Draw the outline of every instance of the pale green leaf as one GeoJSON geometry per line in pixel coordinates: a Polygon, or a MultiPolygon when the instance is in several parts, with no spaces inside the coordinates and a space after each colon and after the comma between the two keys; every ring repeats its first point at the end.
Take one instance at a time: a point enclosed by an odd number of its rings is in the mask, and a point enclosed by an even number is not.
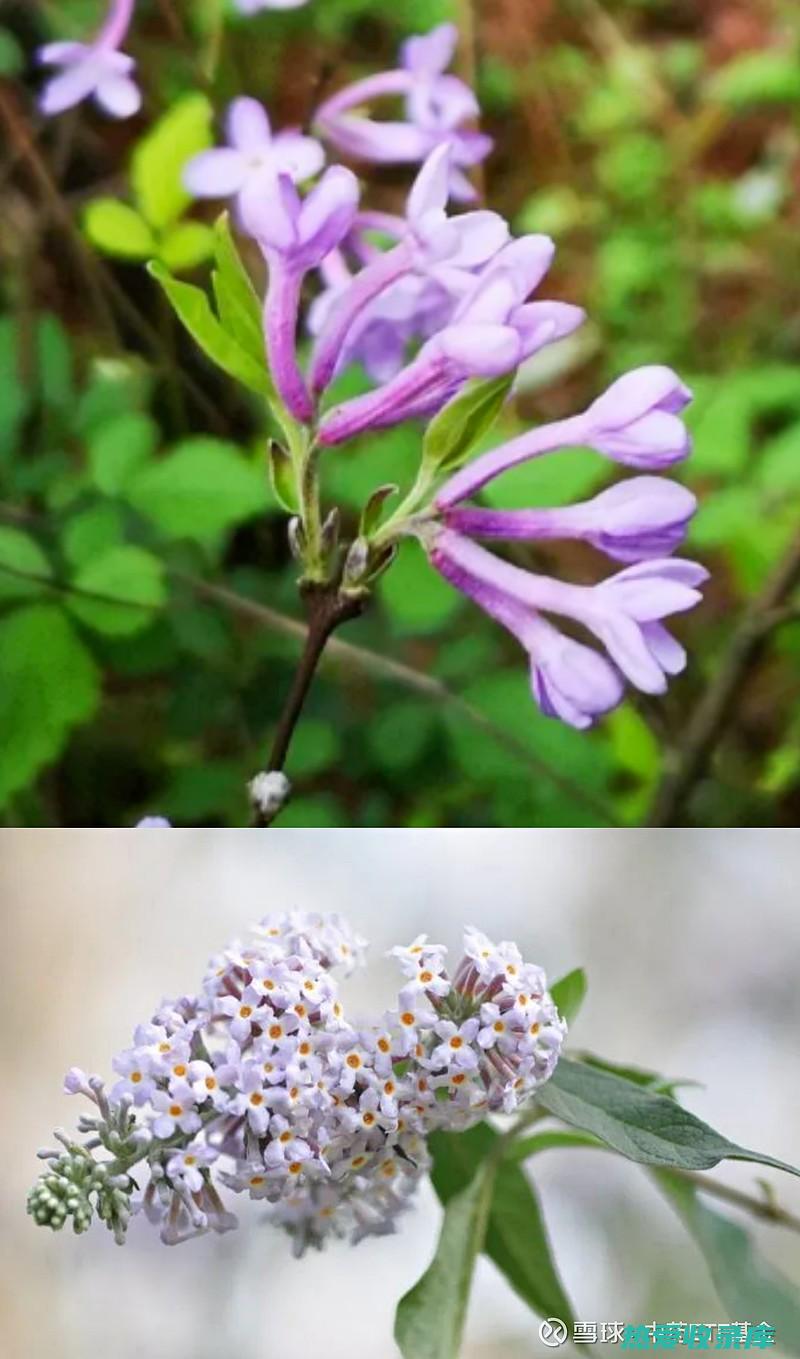
{"type": "Polygon", "coordinates": [[[585,971],[581,968],[576,968],[555,982],[550,988],[551,995],[562,1018],[570,1025],[574,1022],[584,1002],[588,985],[585,971]]]}
{"type": "Polygon", "coordinates": [[[168,110],[137,146],[132,159],[131,178],[142,214],[152,227],[161,230],[171,225],[179,218],[190,201],[190,196],[184,187],[182,176],[185,165],[193,156],[211,145],[213,110],[209,100],[202,93],[192,93],[184,96],[168,110]]]}
{"type": "Polygon", "coordinates": [[[179,318],[203,352],[223,371],[266,399],[275,400],[275,393],[269,375],[265,358],[260,364],[224,329],[213,313],[208,297],[200,288],[175,280],[159,262],[150,262],[149,272],[162,286],[179,318]]]}
{"type": "Polygon", "coordinates": [[[132,411],[123,413],[103,422],[89,441],[88,456],[93,481],[99,490],[110,497],[120,495],[136,470],[140,468],[156,450],[159,438],[158,425],[144,413],[132,411]]]}
{"type": "Polygon", "coordinates": [[[101,198],[93,201],[87,206],[83,220],[84,228],[91,243],[105,253],[118,258],[139,261],[147,260],[156,250],[155,238],[148,224],[136,210],[123,202],[110,198],[101,198]]]}
{"type": "Polygon", "coordinates": [[[494,423],[509,393],[514,378],[512,374],[498,378],[473,380],[435,416],[427,428],[423,444],[423,461],[433,472],[440,473],[452,471],[461,465],[494,423]]]}
{"type": "Polygon", "coordinates": [[[159,251],[160,258],[170,271],[179,272],[194,269],[209,259],[213,251],[213,233],[210,227],[200,222],[189,221],[178,223],[167,231],[161,239],[159,251]]]}
{"type": "Polygon", "coordinates": [[[264,336],[261,304],[233,239],[227,214],[222,214],[214,227],[214,251],[216,267],[211,275],[217,308],[222,325],[244,350],[261,365],[266,365],[264,336]]]}

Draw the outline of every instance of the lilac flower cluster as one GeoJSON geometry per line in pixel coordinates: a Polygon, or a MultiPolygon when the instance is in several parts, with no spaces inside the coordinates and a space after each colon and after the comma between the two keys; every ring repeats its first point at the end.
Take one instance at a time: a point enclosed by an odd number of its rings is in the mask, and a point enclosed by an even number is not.
{"type": "MultiPolygon", "coordinates": [[[[185,169],[185,185],[198,197],[232,197],[238,224],[259,245],[269,273],[263,312],[265,345],[300,510],[291,532],[292,546],[311,584],[340,580],[345,590],[364,593],[404,538],[416,537],[437,572],[512,634],[528,656],[533,696],[544,713],[583,729],[622,702],[626,682],[648,694],[661,694],[687,663],[684,650],[664,621],[697,605],[707,573],[701,565],[675,557],[697,504],[687,488],[654,475],[689,456],[690,440],[681,416],[692,395],[673,371],[655,364],[622,375],[582,413],[523,433],[448,475],[423,457],[417,482],[394,513],[340,553],[335,523],[321,514],[318,468],[322,455],[359,437],[411,420],[431,421],[455,401],[494,382],[511,381],[523,363],[576,330],[586,318],[581,307],[536,296],[554,257],[553,241],[537,233],[514,239],[501,215],[480,208],[452,214],[449,200],[475,197],[466,172],[486,156],[492,144],[472,127],[479,108],[471,90],[448,71],[458,34],[450,24],[406,41],[395,69],[358,81],[323,102],[314,128],[330,147],[363,161],[420,165],[402,215],[373,210],[361,203],[361,185],[350,168],[326,164],[322,142],[297,130],[273,131],[266,111],[251,97],[234,100],[227,117],[227,144],[201,153],[185,169]],[[506,511],[468,503],[512,467],[575,446],[588,447],[615,464],[643,473],[605,489],[591,500],[568,507],[506,511]],[[555,539],[584,540],[623,568],[597,585],[571,584],[513,566],[483,546],[482,541],[538,542],[555,539]],[[331,390],[338,376],[358,363],[375,385],[362,395],[337,401],[331,390]],[[362,108],[387,97],[403,100],[404,118],[394,121],[372,119],[362,108]]],[[[118,41],[130,17],[130,4],[117,4],[112,36],[118,41]]]]}
{"type": "Polygon", "coordinates": [[[42,1151],[48,1167],[28,1198],[34,1220],[58,1229],[71,1217],[75,1231],[87,1230],[95,1208],[121,1242],[131,1214],[141,1207],[169,1245],[210,1230],[223,1232],[237,1225],[222,1196],[226,1189],[269,1204],[271,1219],[289,1231],[297,1253],[333,1234],[353,1238],[391,1231],[429,1165],[425,1139],[434,1129],[464,1129],[493,1111],[512,1113],[550,1077],[558,1059],[566,1030],[548,993],[541,968],[525,963],[513,943],[493,944],[477,930],[466,930],[463,956],[451,978],[445,967],[446,949],[420,936],[408,946],[391,950],[404,976],[396,1007],[375,1021],[353,1025],[346,1017],[333,973],[338,968],[346,974],[363,961],[364,943],[340,918],[292,913],[263,919],[246,946],[237,941],[210,962],[199,994],[164,1002],[113,1063],[118,1078],[108,1092],[99,1078],[72,1068],[64,1088],[90,1098],[95,1110],[78,1125],[90,1137],[83,1145],[57,1133],[63,1149],[42,1151]],[[139,1191],[142,1167],[148,1179],[139,1191]]]}

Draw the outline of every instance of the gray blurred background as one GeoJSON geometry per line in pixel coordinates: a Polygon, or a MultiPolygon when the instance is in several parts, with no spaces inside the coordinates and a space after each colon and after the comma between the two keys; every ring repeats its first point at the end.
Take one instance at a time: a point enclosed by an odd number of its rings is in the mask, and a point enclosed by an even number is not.
{"type": "MultiPolygon", "coordinates": [[[[473,923],[495,937],[513,938],[553,979],[578,964],[587,966],[591,988],[572,1041],[612,1059],[650,1066],[703,1083],[684,1095],[691,1108],[732,1139],[797,1163],[800,1158],[799,1070],[800,832],[737,831],[246,831],[118,832],[0,831],[0,877],[5,923],[0,1002],[4,1011],[0,1295],[4,1359],[217,1359],[281,1359],[298,1352],[327,1359],[396,1359],[390,1331],[395,1301],[420,1274],[434,1243],[439,1212],[429,1192],[396,1237],[293,1261],[282,1238],[243,1205],[243,1229],[221,1240],[205,1238],[168,1250],[145,1221],[135,1221],[124,1250],[100,1227],[82,1238],[35,1229],[24,1214],[24,1196],[38,1169],[34,1150],[77,1116],[78,1104],[60,1093],[63,1073],[72,1063],[110,1075],[110,1059],[163,996],[195,988],[208,956],[269,909],[340,909],[372,941],[370,970],[348,984],[350,1010],[390,1004],[397,985],[384,950],[424,930],[457,951],[462,923],[473,923]]],[[[700,1257],[640,1169],[589,1151],[550,1152],[533,1162],[565,1282],[581,1321],[726,1320],[700,1257]]],[[[514,1359],[543,1353],[535,1321],[484,1261],[472,1301],[464,1359],[514,1359]]],[[[800,1239],[776,1228],[753,1226],[767,1256],[800,1283],[800,1239]]],[[[753,1190],[758,1167],[731,1163],[715,1173],[732,1184],[753,1190]]],[[[769,1174],[784,1205],[800,1213],[800,1181],[769,1174]]]]}

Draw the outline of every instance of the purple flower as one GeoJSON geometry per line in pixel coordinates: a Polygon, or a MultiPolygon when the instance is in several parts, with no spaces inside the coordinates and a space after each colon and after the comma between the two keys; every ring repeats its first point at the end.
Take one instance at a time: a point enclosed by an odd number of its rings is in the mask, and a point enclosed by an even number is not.
{"type": "Polygon", "coordinates": [[[257,100],[241,96],[230,105],[226,120],[227,146],[201,152],[189,162],[184,171],[184,182],[189,192],[198,197],[227,197],[235,194],[242,217],[251,217],[275,195],[277,176],[286,175],[295,183],[314,177],[324,166],[325,154],[319,142],[294,130],[285,130],[273,135],[267,111],[257,100]]]}
{"type": "Polygon", "coordinates": [[[698,587],[709,574],[699,564],[671,558],[633,565],[594,587],[576,586],[533,574],[499,559],[447,527],[436,532],[429,547],[431,563],[446,578],[516,636],[530,656],[533,694],[544,711],[580,728],[590,725],[594,717],[614,707],[623,697],[619,671],[636,687],[647,693],[663,693],[669,675],[678,673],[685,666],[685,652],[661,624],[663,618],[692,608],[700,599],[698,587]],[[608,661],[586,646],[561,635],[540,614],[557,614],[581,624],[605,646],[608,661]]]}
{"type": "Polygon", "coordinates": [[[473,93],[460,79],[444,73],[452,59],[458,36],[455,25],[443,24],[427,34],[409,39],[401,49],[401,67],[355,82],[327,100],[318,111],[316,120],[322,134],[342,153],[379,164],[423,162],[434,148],[445,143],[453,152],[448,169],[449,193],[462,201],[472,201],[476,194],[463,170],[479,163],[489,154],[493,144],[490,138],[462,126],[479,115],[479,106],[473,93]],[[351,112],[368,101],[401,95],[405,100],[406,121],[374,121],[351,112]]]}
{"type": "Polygon", "coordinates": [[[691,449],[690,436],[679,416],[691,399],[691,392],[669,367],[654,365],[633,370],[617,380],[583,414],[534,429],[476,459],[450,479],[437,493],[437,504],[444,508],[472,496],[483,486],[509,468],[555,450],[582,445],[588,446],[617,462],[643,470],[659,470],[687,457],[691,449]]]}
{"type": "Polygon", "coordinates": [[[148,816],[143,819],[137,824],[137,828],[171,828],[171,823],[165,818],[157,816],[148,816]]]}
{"type": "Polygon", "coordinates": [[[358,206],[359,188],[355,176],[343,167],[336,166],[328,169],[305,199],[301,199],[291,180],[285,175],[279,176],[276,194],[261,204],[247,198],[242,215],[246,229],[256,238],[268,262],[269,282],[264,315],[266,340],[271,370],[278,390],[288,409],[295,418],[307,424],[313,417],[313,405],[297,361],[296,338],[301,287],[306,274],[317,267],[336,248],[351,229],[358,206]]]}
{"type": "Polygon", "coordinates": [[[332,409],[321,422],[319,441],[327,445],[342,443],[367,429],[392,425],[406,419],[434,413],[471,377],[496,377],[512,371],[545,345],[573,331],[585,319],[583,310],[565,303],[524,301],[545,275],[555,248],[547,236],[525,236],[505,246],[477,278],[455,310],[451,323],[426,343],[412,363],[376,391],[332,409]]]}
{"type": "Polygon", "coordinates": [[[113,118],[127,118],[136,113],[141,105],[141,94],[131,74],[135,68],[134,60],[119,50],[126,37],[136,0],[113,0],[108,15],[98,35],[90,45],[77,42],[57,42],[46,44],[38,50],[37,57],[41,64],[58,68],[58,73],[48,80],[39,99],[40,110],[47,116],[58,114],[91,97],[113,118]]]}
{"type": "Polygon", "coordinates": [[[503,218],[493,212],[477,211],[450,218],[446,210],[451,147],[443,144],[430,154],[419,172],[408,198],[406,223],[401,224],[400,242],[387,252],[378,252],[338,295],[330,307],[313,355],[311,369],[311,387],[318,394],[328,386],[336,370],[349,334],[363,313],[380,295],[411,274],[430,275],[446,293],[464,294],[472,282],[470,271],[486,264],[508,241],[508,227],[503,218]]]}
{"type": "Polygon", "coordinates": [[[616,560],[628,563],[668,556],[680,545],[697,504],[695,496],[679,483],[643,476],[624,481],[608,488],[589,501],[565,507],[526,510],[456,509],[446,512],[445,519],[449,526],[472,537],[517,540],[580,539],[586,541],[616,560]]]}

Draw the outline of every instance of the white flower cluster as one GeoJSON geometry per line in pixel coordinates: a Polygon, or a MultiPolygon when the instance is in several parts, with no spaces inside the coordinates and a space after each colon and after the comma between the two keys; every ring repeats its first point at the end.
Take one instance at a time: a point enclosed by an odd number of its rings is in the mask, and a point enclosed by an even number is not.
{"type": "Polygon", "coordinates": [[[73,1069],[66,1078],[67,1091],[88,1095],[98,1115],[81,1119],[80,1130],[93,1136],[83,1147],[60,1136],[65,1151],[41,1152],[50,1165],[31,1195],[30,1210],[38,1222],[59,1228],[70,1214],[76,1231],[86,1229],[97,1165],[110,1177],[120,1210],[101,1212],[121,1240],[129,1212],[141,1206],[170,1245],[210,1229],[223,1232],[237,1223],[220,1198],[220,1185],[270,1204],[272,1218],[290,1231],[298,1253],[334,1234],[353,1238],[390,1231],[428,1165],[426,1138],[435,1129],[461,1130],[493,1111],[512,1112],[552,1075],[566,1033],[539,968],[524,962],[514,944],[495,945],[474,929],[465,931],[464,955],[451,979],[445,967],[446,949],[420,936],[411,945],[391,950],[405,977],[396,1008],[371,1025],[355,1027],[346,1019],[333,970],[348,972],[363,960],[365,943],[340,918],[292,913],[263,920],[246,946],[235,943],[211,961],[199,995],[165,1003],[113,1063],[119,1079],[107,1093],[100,1080],[73,1069]],[[150,1179],[136,1203],[124,1199],[135,1190],[127,1171],[138,1162],[146,1163],[150,1179]],[[102,1146],[114,1159],[97,1163],[92,1153],[102,1146]]]}

